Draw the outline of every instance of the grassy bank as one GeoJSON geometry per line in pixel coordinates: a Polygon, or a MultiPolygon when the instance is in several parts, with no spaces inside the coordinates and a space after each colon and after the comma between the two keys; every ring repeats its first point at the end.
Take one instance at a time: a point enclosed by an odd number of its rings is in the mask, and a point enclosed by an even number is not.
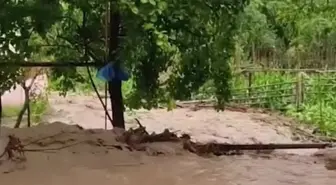
{"type": "MultiPolygon", "coordinates": [[[[33,100],[30,104],[31,112],[31,119],[32,123],[36,123],[40,122],[44,115],[50,110],[50,106],[47,100],[39,99],[34,101],[33,100]]],[[[6,118],[11,118],[16,119],[20,112],[22,108],[22,106],[4,106],[3,109],[3,117],[6,118]]]]}

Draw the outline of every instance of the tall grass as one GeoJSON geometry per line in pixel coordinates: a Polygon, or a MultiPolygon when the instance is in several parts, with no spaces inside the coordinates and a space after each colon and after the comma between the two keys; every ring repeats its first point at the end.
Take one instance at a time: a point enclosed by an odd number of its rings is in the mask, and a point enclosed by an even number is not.
{"type": "MultiPolygon", "coordinates": [[[[36,98],[30,101],[31,115],[31,120],[33,125],[38,124],[43,118],[50,110],[50,105],[47,99],[39,97],[40,98],[36,98]]],[[[16,119],[20,112],[22,108],[22,106],[4,106],[3,109],[3,117],[6,118],[16,119]]]]}

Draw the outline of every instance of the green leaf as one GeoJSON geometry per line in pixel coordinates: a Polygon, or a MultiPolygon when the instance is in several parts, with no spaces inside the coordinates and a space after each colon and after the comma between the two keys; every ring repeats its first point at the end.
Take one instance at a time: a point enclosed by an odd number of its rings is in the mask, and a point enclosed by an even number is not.
{"type": "Polygon", "coordinates": [[[165,10],[167,7],[167,3],[164,1],[162,0],[158,2],[158,8],[161,10],[165,10]]]}
{"type": "Polygon", "coordinates": [[[153,5],[154,7],[156,5],[156,1],[154,0],[149,0],[149,3],[153,5]]]}
{"type": "Polygon", "coordinates": [[[156,43],[159,47],[160,46],[164,45],[164,44],[161,40],[157,40],[156,43]]]}
{"type": "Polygon", "coordinates": [[[143,28],[146,30],[154,29],[154,24],[151,23],[147,23],[143,25],[143,28]]]}
{"type": "Polygon", "coordinates": [[[152,15],[150,18],[151,23],[152,22],[156,22],[157,20],[157,16],[156,15],[152,15]]]}
{"type": "Polygon", "coordinates": [[[132,5],[131,10],[134,14],[138,14],[139,13],[139,9],[137,7],[133,6],[132,5]]]}

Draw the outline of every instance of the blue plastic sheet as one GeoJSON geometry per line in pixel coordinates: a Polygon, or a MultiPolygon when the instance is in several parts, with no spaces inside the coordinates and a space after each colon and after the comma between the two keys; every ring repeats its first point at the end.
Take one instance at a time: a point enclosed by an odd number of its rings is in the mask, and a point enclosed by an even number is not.
{"type": "Polygon", "coordinates": [[[116,80],[127,81],[129,78],[129,74],[125,71],[123,69],[119,69],[119,70],[114,67],[112,63],[110,63],[100,69],[97,74],[97,77],[102,80],[105,81],[111,81],[116,80]]]}

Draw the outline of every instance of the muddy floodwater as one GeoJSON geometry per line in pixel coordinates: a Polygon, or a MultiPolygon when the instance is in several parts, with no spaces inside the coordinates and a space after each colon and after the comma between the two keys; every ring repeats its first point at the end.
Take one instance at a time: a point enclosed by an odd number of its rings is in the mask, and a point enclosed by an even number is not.
{"type": "MultiPolygon", "coordinates": [[[[67,146],[68,144],[85,141],[85,143],[54,151],[26,152],[27,161],[19,163],[8,161],[0,157],[0,184],[23,185],[91,185],[95,184],[104,185],[118,184],[167,185],[207,185],[211,184],[228,185],[334,185],[336,181],[336,171],[326,169],[323,159],[313,155],[317,150],[297,150],[275,151],[269,154],[259,153],[241,155],[237,156],[201,157],[186,151],[180,151],[167,143],[161,143],[156,145],[165,151],[163,155],[152,156],[145,152],[133,152],[108,148],[97,145],[97,140],[115,144],[115,139],[111,131],[104,131],[104,114],[98,100],[93,97],[78,97],[65,98],[55,97],[50,97],[53,113],[44,118],[45,124],[30,128],[14,129],[2,128],[2,136],[13,133],[25,143],[41,138],[59,133],[63,134],[46,139],[34,145],[26,147],[45,149],[67,146]],[[64,122],[51,124],[54,120],[64,122]],[[79,131],[77,125],[84,128],[79,131]]],[[[231,111],[217,112],[209,109],[196,111],[188,109],[179,109],[169,112],[163,109],[149,111],[141,110],[126,114],[127,128],[138,126],[133,119],[138,118],[148,131],[160,132],[166,128],[179,134],[184,133],[190,134],[193,140],[201,142],[255,143],[298,143],[309,142],[299,133],[292,129],[293,123],[281,118],[265,114],[231,111]]],[[[10,122],[5,125],[10,126],[10,122]]]]}
{"type": "Polygon", "coordinates": [[[303,158],[298,156],[294,156],[267,158],[252,158],[247,156],[225,157],[221,157],[213,159],[206,159],[195,156],[184,156],[154,157],[123,155],[123,153],[105,156],[88,154],[75,155],[70,153],[62,155],[45,157],[40,155],[38,160],[30,157],[31,161],[40,161],[34,164],[30,163],[23,169],[10,173],[0,175],[0,184],[15,184],[19,185],[23,184],[34,185],[55,184],[70,185],[74,184],[89,185],[97,183],[102,185],[115,184],[156,184],[169,185],[173,184],[194,185],[218,184],[235,185],[267,185],[271,184],[278,185],[314,185],[318,184],[329,185],[335,184],[336,176],[335,172],[326,170],[323,164],[310,157],[303,158]]]}

